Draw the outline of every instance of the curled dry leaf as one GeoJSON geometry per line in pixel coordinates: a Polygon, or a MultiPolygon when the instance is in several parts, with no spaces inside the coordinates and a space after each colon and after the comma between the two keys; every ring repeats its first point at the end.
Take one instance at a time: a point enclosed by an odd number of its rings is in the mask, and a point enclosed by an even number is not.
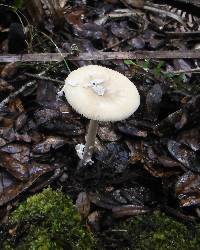
{"type": "Polygon", "coordinates": [[[6,170],[17,179],[23,181],[24,181],[28,180],[29,176],[29,166],[25,164],[23,164],[17,160],[13,158],[10,154],[4,152],[0,152],[0,158],[1,164],[0,162],[1,167],[2,167],[6,170]]]}
{"type": "Polygon", "coordinates": [[[135,184],[134,186],[129,188],[125,188],[117,189],[109,193],[110,197],[111,197],[121,205],[128,205],[128,204],[144,206],[144,204],[147,205],[154,203],[155,203],[155,199],[154,194],[149,188],[135,184]]]}
{"type": "MultiPolygon", "coordinates": [[[[176,124],[178,124],[181,120],[181,119],[185,112],[183,109],[180,109],[172,113],[162,120],[161,121],[161,122],[154,126],[154,131],[156,135],[162,136],[166,134],[175,129],[176,129],[176,124]]],[[[188,123],[188,120],[187,121],[188,123]]]]}
{"type": "Polygon", "coordinates": [[[183,171],[179,168],[174,168],[173,170],[170,166],[170,168],[163,168],[162,165],[158,165],[150,163],[146,163],[145,162],[144,167],[152,176],[157,177],[162,177],[162,178],[164,177],[177,176],[181,174],[182,172],[183,171]]]}
{"type": "Polygon", "coordinates": [[[43,107],[50,108],[54,109],[57,108],[58,104],[58,102],[56,98],[56,90],[55,86],[52,82],[41,80],[43,81],[38,81],[37,88],[37,93],[36,100],[39,104],[43,106],[43,107]]]}
{"type": "Polygon", "coordinates": [[[159,84],[155,84],[149,91],[147,94],[146,99],[146,105],[148,113],[149,118],[152,120],[157,120],[158,115],[160,110],[160,104],[162,100],[163,92],[163,91],[160,85],[159,84]]]}
{"type": "Polygon", "coordinates": [[[180,201],[180,205],[184,207],[200,204],[200,175],[198,174],[192,173],[190,170],[180,177],[176,184],[175,191],[177,196],[180,201]]]}
{"type": "Polygon", "coordinates": [[[84,24],[83,20],[84,14],[84,10],[82,9],[71,9],[73,10],[69,10],[71,11],[65,15],[65,18],[67,22],[73,26],[74,26],[79,29],[82,29],[83,24],[84,24]]]}
{"type": "Polygon", "coordinates": [[[10,154],[13,158],[22,163],[27,163],[30,159],[30,147],[31,146],[20,143],[12,142],[13,143],[9,143],[2,147],[1,147],[0,151],[5,152],[10,154]]]}
{"type": "Polygon", "coordinates": [[[84,218],[87,217],[90,211],[90,201],[86,192],[83,192],[79,193],[79,194],[76,201],[76,206],[79,212],[84,218]]]}
{"type": "Polygon", "coordinates": [[[145,0],[124,0],[121,2],[124,2],[131,6],[136,8],[140,8],[143,7],[145,0]]]}
{"type": "Polygon", "coordinates": [[[107,123],[105,124],[99,124],[98,131],[98,136],[99,136],[101,140],[106,141],[115,142],[113,141],[117,141],[122,137],[119,135],[115,133],[117,132],[115,132],[112,124],[111,123],[107,123]]]}
{"type": "MultiPolygon", "coordinates": [[[[79,122],[80,121],[73,119],[72,121],[71,118],[72,118],[70,114],[65,114],[68,116],[66,116],[59,111],[54,109],[53,109],[43,108],[45,109],[36,110],[34,114],[34,122],[36,123],[33,123],[28,126],[35,126],[39,128],[41,130],[50,132],[54,132],[57,134],[59,134],[67,136],[72,136],[81,135],[85,133],[84,125],[79,122]]],[[[32,129],[37,129],[33,127],[32,127],[32,129]]]]}
{"type": "Polygon", "coordinates": [[[127,168],[129,161],[128,163],[129,157],[129,152],[124,145],[122,145],[118,143],[112,142],[114,143],[109,143],[106,147],[106,149],[99,153],[99,154],[97,157],[98,160],[102,162],[103,165],[112,167],[115,173],[121,173],[127,168]]]}
{"type": "Polygon", "coordinates": [[[40,154],[47,153],[52,149],[57,149],[61,147],[65,144],[69,142],[68,141],[67,138],[59,136],[48,136],[45,140],[35,145],[34,146],[32,150],[34,154],[35,153],[40,154]]]}
{"type": "Polygon", "coordinates": [[[126,141],[126,143],[130,151],[130,157],[129,162],[133,164],[137,163],[138,162],[142,162],[143,158],[142,146],[143,142],[142,141],[138,142],[134,142],[130,140],[128,141],[126,141]]]}
{"type": "Polygon", "coordinates": [[[4,79],[10,79],[16,74],[17,70],[17,64],[15,63],[9,63],[8,65],[7,63],[1,72],[1,77],[4,79]]]}
{"type": "Polygon", "coordinates": [[[90,192],[88,193],[88,197],[90,201],[90,202],[94,203],[96,206],[108,209],[112,209],[114,207],[119,206],[119,203],[115,201],[111,198],[105,196],[104,198],[104,196],[97,193],[90,192]]]}
{"type": "Polygon", "coordinates": [[[98,232],[100,229],[100,221],[101,215],[99,211],[95,211],[90,214],[89,215],[87,219],[88,219],[88,223],[90,227],[91,226],[93,230],[94,231],[98,232]]]}
{"type": "Polygon", "coordinates": [[[46,164],[37,164],[33,162],[32,162],[29,167],[30,173],[29,171],[30,178],[25,182],[17,181],[16,179],[9,175],[5,172],[1,171],[0,174],[1,178],[0,183],[0,206],[1,206],[12,200],[18,196],[20,194],[25,191],[33,185],[42,176],[46,173],[52,172],[55,170],[55,166],[46,164]]]}
{"type": "Polygon", "coordinates": [[[118,207],[114,207],[112,210],[113,216],[117,218],[125,217],[128,216],[132,216],[144,214],[149,212],[151,210],[148,208],[143,206],[135,205],[125,205],[118,207]]]}
{"type": "Polygon", "coordinates": [[[198,158],[196,153],[182,144],[172,140],[171,139],[168,143],[168,149],[171,155],[181,163],[187,168],[195,172],[200,172],[200,159],[198,158]]]}
{"type": "Polygon", "coordinates": [[[142,137],[144,137],[142,138],[147,137],[147,131],[143,130],[141,130],[131,125],[126,122],[127,123],[122,123],[118,124],[118,126],[117,127],[120,132],[126,135],[131,136],[142,137]]]}
{"type": "Polygon", "coordinates": [[[23,112],[20,114],[19,115],[14,122],[14,126],[16,131],[17,131],[21,130],[26,123],[27,121],[27,114],[24,112],[23,112]]]}
{"type": "Polygon", "coordinates": [[[18,113],[24,112],[24,109],[23,104],[20,98],[16,97],[18,98],[13,99],[15,100],[10,99],[12,100],[9,102],[9,110],[12,112],[20,112],[18,113]]]}
{"type": "Polygon", "coordinates": [[[14,87],[11,85],[6,81],[2,79],[0,79],[0,92],[4,92],[8,91],[9,92],[14,90],[14,87]]]}
{"type": "Polygon", "coordinates": [[[178,137],[177,138],[177,139],[179,142],[184,144],[188,146],[194,151],[198,151],[200,148],[200,132],[198,128],[193,128],[193,129],[182,131],[184,132],[179,133],[178,137]]]}
{"type": "Polygon", "coordinates": [[[44,187],[49,185],[62,174],[62,170],[56,166],[54,164],[54,172],[53,170],[49,172],[45,173],[42,175],[41,175],[39,179],[35,181],[31,187],[30,187],[29,191],[34,193],[40,190],[44,187]]]}
{"type": "Polygon", "coordinates": [[[84,25],[83,23],[82,29],[76,29],[78,28],[74,27],[74,32],[76,36],[82,37],[86,39],[99,40],[105,40],[107,36],[107,32],[102,26],[92,23],[85,23],[84,25]]]}
{"type": "Polygon", "coordinates": [[[44,109],[36,110],[34,114],[34,118],[37,124],[37,126],[41,125],[47,122],[53,120],[51,119],[55,119],[56,120],[61,118],[61,113],[59,111],[51,109],[45,108],[44,109]]]}
{"type": "Polygon", "coordinates": [[[25,2],[26,6],[26,8],[31,18],[31,19],[35,25],[41,24],[45,22],[45,18],[49,20],[49,22],[53,22],[53,25],[58,26],[63,24],[64,18],[64,14],[65,8],[67,4],[67,0],[61,0],[57,1],[51,0],[40,0],[36,1],[32,0],[27,1],[29,2],[25,2]]]}
{"type": "Polygon", "coordinates": [[[25,142],[31,142],[31,138],[27,133],[21,134],[17,132],[15,132],[13,128],[0,128],[0,137],[3,139],[5,139],[5,141],[10,142],[16,141],[25,142]]]}
{"type": "Polygon", "coordinates": [[[181,168],[182,166],[179,162],[174,160],[171,158],[167,156],[163,155],[164,156],[158,156],[158,161],[163,167],[170,168],[180,167],[181,168]]]}

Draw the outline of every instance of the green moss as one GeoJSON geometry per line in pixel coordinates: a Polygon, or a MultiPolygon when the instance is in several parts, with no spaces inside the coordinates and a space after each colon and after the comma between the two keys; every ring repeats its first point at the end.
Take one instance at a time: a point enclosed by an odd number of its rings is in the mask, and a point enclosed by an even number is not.
{"type": "Polygon", "coordinates": [[[135,217],[129,221],[121,224],[120,229],[124,229],[127,230],[127,235],[131,242],[131,247],[122,248],[120,249],[143,250],[195,250],[200,249],[200,226],[197,226],[195,232],[191,232],[185,225],[159,212],[157,212],[152,215],[148,215],[140,216],[135,217]]]}
{"type": "Polygon", "coordinates": [[[13,239],[7,240],[4,244],[4,249],[6,250],[10,249],[25,250],[29,249],[32,250],[60,250],[65,249],[78,250],[87,250],[94,249],[95,240],[91,233],[86,230],[82,224],[80,215],[76,210],[70,198],[65,196],[61,191],[54,191],[50,188],[47,188],[41,193],[32,196],[24,202],[14,211],[12,213],[10,217],[10,223],[16,224],[20,227],[27,228],[25,234],[19,236],[13,243],[13,239]]]}

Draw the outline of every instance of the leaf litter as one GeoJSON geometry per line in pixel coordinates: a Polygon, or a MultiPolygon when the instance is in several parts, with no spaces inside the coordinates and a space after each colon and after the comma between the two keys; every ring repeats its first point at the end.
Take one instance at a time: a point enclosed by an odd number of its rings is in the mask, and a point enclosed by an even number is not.
{"type": "MultiPolygon", "coordinates": [[[[158,208],[174,212],[173,216],[190,221],[196,210],[200,205],[200,161],[199,157],[200,139],[199,125],[200,121],[200,92],[198,74],[189,72],[200,65],[199,60],[181,59],[160,61],[156,60],[101,61],[101,65],[112,68],[126,75],[136,84],[141,96],[141,105],[137,112],[126,121],[113,123],[100,124],[94,156],[94,164],[81,169],[77,168],[79,160],[75,150],[77,144],[84,144],[87,121],[73,110],[62,96],[58,97],[57,92],[62,88],[59,84],[37,78],[33,86],[9,101],[9,104],[2,108],[0,114],[0,206],[14,206],[16,201],[31,192],[36,192],[51,183],[60,187],[73,198],[80,213],[95,232],[103,230],[103,225],[111,226],[116,219],[147,213],[158,208]]],[[[146,8],[145,1],[86,1],[66,1],[65,11],[62,12],[63,18],[58,30],[55,29],[60,21],[56,18],[49,21],[48,11],[44,10],[44,16],[31,22],[38,24],[43,20],[42,30],[49,33],[61,51],[77,53],[82,52],[111,51],[170,50],[177,49],[183,51],[198,48],[200,17],[195,11],[195,6],[185,14],[181,4],[170,6],[159,1],[156,5],[150,1],[150,9],[146,8]],[[170,15],[172,7],[177,9],[170,15]],[[193,36],[196,31],[197,37],[193,36]]],[[[29,65],[8,64],[0,66],[0,102],[32,79],[26,73],[39,74],[42,67],[33,64],[29,65]]],[[[6,27],[13,33],[13,23],[18,22],[6,7],[8,20],[0,20],[0,52],[5,54],[11,51],[15,53],[27,50],[26,46],[18,48],[12,45],[16,35],[2,32],[6,27]]],[[[29,51],[38,52],[55,52],[55,46],[47,40],[45,44],[35,29],[34,43],[30,43],[29,51]]],[[[51,65],[48,76],[63,81],[69,72],[62,63],[57,68],[51,65]]],[[[70,69],[74,69],[87,63],[83,61],[68,62],[70,69]]],[[[20,39],[24,39],[24,35],[16,34],[20,39]]],[[[31,33],[30,26],[26,24],[28,32],[31,33]]]]}

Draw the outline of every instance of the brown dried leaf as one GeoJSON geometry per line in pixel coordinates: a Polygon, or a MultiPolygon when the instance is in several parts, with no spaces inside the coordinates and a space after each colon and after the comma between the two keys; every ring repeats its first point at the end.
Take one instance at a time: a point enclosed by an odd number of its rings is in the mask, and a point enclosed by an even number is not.
{"type": "Polygon", "coordinates": [[[163,93],[161,86],[159,84],[155,84],[150,90],[147,94],[146,99],[146,105],[148,113],[149,118],[152,120],[157,120],[158,115],[159,113],[160,107],[159,103],[160,104],[162,99],[163,93]]]}
{"type": "Polygon", "coordinates": [[[22,181],[26,181],[29,177],[29,166],[26,165],[13,158],[10,154],[4,152],[0,152],[0,161],[1,161],[0,165],[5,169],[12,175],[17,179],[22,181]]]}
{"type": "Polygon", "coordinates": [[[16,74],[17,70],[17,63],[9,63],[8,65],[7,63],[1,72],[1,77],[5,79],[10,79],[16,74]]]}
{"type": "Polygon", "coordinates": [[[69,10],[71,11],[65,15],[65,19],[66,19],[68,23],[74,26],[76,26],[76,28],[80,29],[84,28],[83,27],[84,22],[83,24],[84,10],[82,9],[71,9],[73,10],[69,10]]]}
{"type": "Polygon", "coordinates": [[[122,0],[125,2],[129,5],[133,6],[131,7],[139,8],[143,7],[144,3],[144,0],[122,0]]]}
{"type": "Polygon", "coordinates": [[[113,128],[113,125],[111,123],[108,123],[104,124],[99,124],[98,131],[98,136],[99,136],[101,140],[106,141],[115,142],[113,141],[118,141],[121,137],[120,135],[116,134],[113,128]]]}
{"type": "Polygon", "coordinates": [[[132,216],[144,214],[149,212],[150,210],[150,209],[144,206],[134,205],[122,205],[124,206],[116,207],[112,208],[113,216],[117,218],[120,218],[128,216],[132,216]]]}
{"type": "Polygon", "coordinates": [[[90,201],[91,202],[100,207],[102,207],[108,209],[112,209],[114,207],[119,206],[119,203],[110,198],[104,197],[104,196],[97,193],[89,192],[88,195],[88,197],[90,201]]]}
{"type": "Polygon", "coordinates": [[[12,112],[17,112],[21,113],[24,112],[24,109],[22,101],[21,102],[20,98],[16,98],[16,99],[10,101],[9,104],[9,110],[12,112]]]}
{"type": "Polygon", "coordinates": [[[86,192],[83,192],[79,193],[79,194],[76,201],[76,206],[80,214],[85,218],[87,217],[90,211],[90,201],[86,192]]]}
{"type": "Polygon", "coordinates": [[[199,174],[195,174],[190,171],[189,171],[180,177],[176,184],[176,189],[175,187],[176,194],[178,198],[180,201],[180,205],[184,207],[189,206],[200,204],[200,176],[199,174]]]}
{"type": "Polygon", "coordinates": [[[15,143],[9,143],[6,145],[2,147],[1,147],[0,151],[5,152],[11,154],[12,157],[18,161],[22,163],[27,163],[30,159],[30,147],[27,145],[21,143],[17,143],[13,142],[15,143]]]}
{"type": "Polygon", "coordinates": [[[126,141],[126,143],[131,153],[130,152],[130,157],[129,162],[133,164],[135,164],[137,162],[141,162],[143,159],[143,150],[142,152],[143,145],[142,147],[143,142],[142,141],[138,142],[126,141]]]}
{"type": "Polygon", "coordinates": [[[15,89],[14,88],[12,85],[11,85],[6,81],[2,79],[0,79],[0,92],[4,92],[9,91],[9,92],[15,89]]]}
{"type": "Polygon", "coordinates": [[[200,161],[197,156],[197,154],[190,149],[185,146],[182,144],[172,140],[169,140],[168,143],[168,149],[171,155],[181,163],[187,168],[193,171],[200,172],[200,161]]]}
{"type": "Polygon", "coordinates": [[[27,121],[27,117],[28,118],[26,113],[24,112],[22,112],[16,119],[14,122],[15,130],[17,131],[21,130],[24,125],[25,125],[27,121]]]}
{"type": "Polygon", "coordinates": [[[90,215],[89,213],[88,219],[88,223],[92,228],[94,231],[99,231],[100,229],[100,221],[101,215],[99,211],[96,211],[92,212],[90,215]]]}
{"type": "Polygon", "coordinates": [[[20,194],[25,191],[35,183],[42,176],[46,173],[51,172],[55,169],[55,166],[51,165],[52,166],[45,164],[37,164],[33,162],[33,163],[30,164],[31,168],[30,169],[30,177],[27,182],[20,182],[16,180],[16,179],[4,172],[0,172],[1,177],[0,182],[0,206],[4,205],[15,198],[20,194]]]}
{"type": "Polygon", "coordinates": [[[184,132],[179,133],[178,137],[177,138],[177,139],[179,142],[184,144],[188,146],[194,151],[198,151],[200,148],[200,133],[198,128],[193,128],[193,129],[182,131],[184,132]]]}
{"type": "Polygon", "coordinates": [[[34,153],[41,154],[47,153],[52,149],[56,149],[63,146],[65,144],[69,142],[67,139],[67,138],[59,136],[48,136],[45,140],[35,145],[32,150],[34,153]]]}
{"type": "Polygon", "coordinates": [[[164,177],[177,176],[181,174],[182,172],[183,171],[179,168],[166,168],[166,167],[164,168],[161,166],[154,164],[149,163],[145,163],[144,166],[144,167],[152,176],[157,177],[164,177]]]}
{"type": "Polygon", "coordinates": [[[120,132],[126,135],[131,136],[142,137],[144,137],[142,138],[147,137],[147,131],[142,130],[138,129],[132,125],[127,123],[119,123],[117,127],[120,132]]]}

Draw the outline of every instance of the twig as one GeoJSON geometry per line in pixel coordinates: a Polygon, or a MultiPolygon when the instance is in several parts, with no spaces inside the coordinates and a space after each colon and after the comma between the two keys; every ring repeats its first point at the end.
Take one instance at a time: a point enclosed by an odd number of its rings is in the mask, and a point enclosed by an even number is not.
{"type": "Polygon", "coordinates": [[[112,12],[107,15],[109,18],[113,18],[113,19],[117,18],[130,17],[132,16],[137,17],[138,15],[139,14],[131,10],[127,9],[119,9],[117,10],[116,10],[112,12]]]}
{"type": "Polygon", "coordinates": [[[200,73],[200,68],[199,67],[197,68],[185,70],[172,71],[166,72],[165,73],[177,74],[190,73],[200,73]]]}
{"type": "Polygon", "coordinates": [[[160,9],[153,7],[145,5],[143,7],[144,11],[145,10],[158,13],[161,14],[163,14],[174,19],[180,23],[184,26],[186,27],[186,25],[184,21],[183,21],[181,17],[171,12],[160,9]]]}
{"type": "Polygon", "coordinates": [[[175,50],[174,51],[170,50],[168,51],[148,51],[114,52],[100,52],[102,51],[95,52],[81,53],[77,56],[72,55],[69,53],[63,53],[62,56],[58,53],[49,53],[31,54],[15,55],[11,54],[3,55],[0,56],[0,62],[5,62],[3,63],[12,62],[19,62],[17,61],[26,62],[42,62],[59,61],[63,60],[63,56],[67,58],[67,60],[77,61],[82,60],[82,61],[95,60],[110,60],[133,59],[169,59],[180,59],[184,58],[191,59],[200,59],[200,51],[198,50],[179,51],[175,50]]]}
{"type": "Polygon", "coordinates": [[[186,32],[165,32],[164,34],[169,38],[183,38],[187,37],[192,38],[196,38],[198,37],[199,39],[200,35],[200,31],[190,31],[186,32]]]}
{"type": "Polygon", "coordinates": [[[177,2],[188,4],[193,5],[197,7],[200,7],[200,3],[199,0],[173,0],[174,3],[178,3],[177,2]]]}
{"type": "Polygon", "coordinates": [[[33,86],[36,82],[37,81],[33,81],[29,82],[21,87],[21,88],[16,91],[17,92],[12,93],[0,103],[0,110],[9,103],[9,101],[15,98],[16,97],[26,89],[29,87],[33,86]]]}
{"type": "MultiPolygon", "coordinates": [[[[164,15],[169,17],[175,20],[180,23],[184,26],[186,27],[186,23],[183,21],[181,17],[176,14],[173,13],[169,11],[164,10],[154,7],[148,5],[144,5],[141,9],[146,10],[151,12],[155,12],[160,14],[164,14],[164,15]]],[[[130,8],[128,9],[123,9],[123,12],[113,12],[108,14],[108,17],[113,18],[120,18],[124,17],[137,16],[137,13],[130,8]]]]}
{"type": "Polygon", "coordinates": [[[63,86],[64,82],[56,79],[54,79],[40,75],[37,74],[25,73],[25,75],[30,76],[30,77],[38,79],[43,80],[54,82],[60,84],[62,84],[63,86]]]}

